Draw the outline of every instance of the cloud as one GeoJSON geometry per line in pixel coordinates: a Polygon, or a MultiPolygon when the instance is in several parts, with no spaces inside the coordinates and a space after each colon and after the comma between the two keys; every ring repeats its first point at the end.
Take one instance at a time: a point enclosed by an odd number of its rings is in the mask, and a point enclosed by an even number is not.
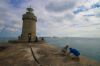
{"type": "Polygon", "coordinates": [[[77,8],[73,11],[75,15],[76,14],[77,14],[81,12],[88,11],[88,7],[87,9],[85,6],[81,6],[77,8]]]}
{"type": "MultiPolygon", "coordinates": [[[[86,12],[92,10],[99,9],[100,7],[100,2],[98,1],[97,0],[95,4],[95,2],[91,4],[90,5],[89,7],[84,5],[78,7],[74,9],[73,13],[76,14],[83,13],[81,12],[86,12]]],[[[92,2],[92,1],[91,0],[91,2],[92,2]]]]}
{"type": "Polygon", "coordinates": [[[62,1],[58,2],[60,1],[56,2],[52,2],[47,5],[46,8],[48,11],[57,12],[61,12],[74,8],[74,7],[76,3],[76,1],[74,0],[69,0],[65,1],[62,1]]]}
{"type": "Polygon", "coordinates": [[[100,37],[100,33],[99,35],[100,29],[100,23],[99,25],[100,18],[99,20],[100,9],[99,9],[97,4],[98,0],[88,0],[90,1],[84,0],[85,1],[81,0],[20,0],[0,0],[0,31],[0,37],[1,35],[6,36],[17,36],[21,34],[22,24],[22,15],[26,12],[26,8],[31,5],[32,8],[34,8],[34,13],[37,17],[38,21],[37,22],[37,35],[40,36],[60,36],[67,37],[65,36],[80,37],[90,37],[94,35],[97,37],[100,37]]]}
{"type": "MultiPolygon", "coordinates": [[[[6,0],[8,1],[4,0],[1,0],[0,3],[0,10],[1,8],[0,13],[0,32],[1,30],[0,34],[2,34],[6,32],[8,32],[5,36],[8,34],[9,35],[12,31],[12,33],[18,31],[20,34],[20,31],[19,31],[21,28],[22,23],[21,18],[20,14],[21,15],[19,12],[21,10],[17,11],[13,8],[12,8],[11,4],[8,3],[12,0],[6,0]]],[[[17,9],[17,8],[16,7],[16,9],[17,9]]]]}
{"type": "Polygon", "coordinates": [[[100,2],[96,2],[98,3],[92,5],[91,8],[100,8],[100,2]]]}

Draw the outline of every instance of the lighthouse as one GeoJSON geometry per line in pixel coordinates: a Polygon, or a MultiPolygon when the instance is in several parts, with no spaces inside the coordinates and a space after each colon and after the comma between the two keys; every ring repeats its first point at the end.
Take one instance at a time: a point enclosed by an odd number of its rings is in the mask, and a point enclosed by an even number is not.
{"type": "Polygon", "coordinates": [[[20,38],[20,40],[27,41],[28,39],[28,34],[31,34],[31,38],[33,42],[34,41],[36,37],[36,27],[37,17],[34,15],[33,10],[31,7],[26,9],[27,10],[25,14],[23,14],[22,21],[23,19],[22,32],[20,38]]]}

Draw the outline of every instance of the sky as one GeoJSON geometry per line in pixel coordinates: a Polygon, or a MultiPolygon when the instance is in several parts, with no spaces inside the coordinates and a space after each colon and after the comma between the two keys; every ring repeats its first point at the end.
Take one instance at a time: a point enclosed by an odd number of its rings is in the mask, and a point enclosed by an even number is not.
{"type": "Polygon", "coordinates": [[[16,37],[20,35],[22,30],[22,23],[23,23],[22,19],[22,15],[26,12],[26,8],[31,6],[34,10],[33,12],[37,17],[37,27],[36,25],[37,32],[37,36],[46,36],[50,37],[54,36],[59,37],[100,37],[100,0],[0,0],[0,37],[16,37]]]}

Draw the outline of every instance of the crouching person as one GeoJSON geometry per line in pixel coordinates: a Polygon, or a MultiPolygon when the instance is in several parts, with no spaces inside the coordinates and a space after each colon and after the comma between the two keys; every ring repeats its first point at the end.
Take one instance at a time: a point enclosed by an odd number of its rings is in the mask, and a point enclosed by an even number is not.
{"type": "Polygon", "coordinates": [[[76,49],[72,48],[69,48],[70,52],[69,54],[70,54],[71,59],[76,61],[80,61],[79,55],[80,57],[80,52],[76,49]]]}

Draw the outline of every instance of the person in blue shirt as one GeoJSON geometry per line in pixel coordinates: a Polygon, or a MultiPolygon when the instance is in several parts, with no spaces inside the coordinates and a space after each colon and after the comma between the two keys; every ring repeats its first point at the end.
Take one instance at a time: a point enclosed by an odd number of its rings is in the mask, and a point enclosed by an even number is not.
{"type": "Polygon", "coordinates": [[[73,48],[69,48],[70,52],[70,57],[74,60],[80,61],[78,60],[80,60],[79,55],[80,57],[80,53],[77,49],[73,48]]]}

